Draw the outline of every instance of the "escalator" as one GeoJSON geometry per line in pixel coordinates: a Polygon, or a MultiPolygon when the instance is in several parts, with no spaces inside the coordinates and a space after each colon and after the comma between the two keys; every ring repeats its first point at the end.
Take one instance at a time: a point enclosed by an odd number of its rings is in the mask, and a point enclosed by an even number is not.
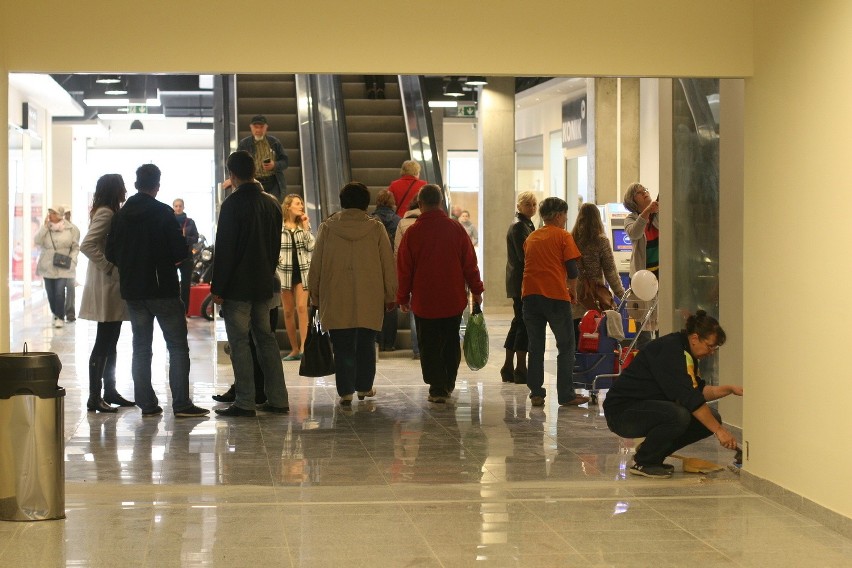
{"type": "Polygon", "coordinates": [[[395,76],[385,76],[384,99],[368,99],[362,75],[339,75],[348,143],[351,180],[362,181],[370,190],[373,204],[377,193],[399,177],[400,168],[403,162],[410,159],[411,154],[408,144],[399,86],[395,76]]]}
{"type": "Polygon", "coordinates": [[[294,193],[304,196],[302,179],[300,141],[298,126],[295,75],[249,74],[241,74],[236,76],[237,140],[251,135],[249,128],[251,118],[256,115],[265,115],[269,123],[268,134],[280,140],[288,157],[289,167],[285,170],[286,190],[283,194],[294,193]]]}

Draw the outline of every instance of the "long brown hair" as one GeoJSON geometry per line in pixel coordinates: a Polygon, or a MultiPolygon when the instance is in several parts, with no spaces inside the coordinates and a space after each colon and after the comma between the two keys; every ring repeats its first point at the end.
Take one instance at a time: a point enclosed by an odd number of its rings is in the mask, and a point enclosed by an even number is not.
{"type": "Polygon", "coordinates": [[[572,235],[577,246],[582,250],[584,246],[605,235],[603,225],[598,207],[592,203],[585,203],[580,207],[575,224],[572,231],[572,235]]]}
{"type": "Polygon", "coordinates": [[[114,212],[119,210],[124,200],[126,189],[122,176],[119,174],[107,174],[100,177],[97,182],[92,204],[89,215],[91,221],[97,209],[101,207],[107,207],[114,212]]]}

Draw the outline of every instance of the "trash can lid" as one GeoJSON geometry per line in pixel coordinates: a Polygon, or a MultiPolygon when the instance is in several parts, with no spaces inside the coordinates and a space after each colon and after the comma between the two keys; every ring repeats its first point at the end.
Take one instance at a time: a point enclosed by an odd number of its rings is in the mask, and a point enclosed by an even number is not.
{"type": "Polygon", "coordinates": [[[53,398],[64,395],[58,394],[58,380],[62,365],[57,354],[50,352],[31,352],[25,351],[21,353],[0,353],[0,398],[5,399],[18,394],[32,394],[44,398],[53,398]]]}

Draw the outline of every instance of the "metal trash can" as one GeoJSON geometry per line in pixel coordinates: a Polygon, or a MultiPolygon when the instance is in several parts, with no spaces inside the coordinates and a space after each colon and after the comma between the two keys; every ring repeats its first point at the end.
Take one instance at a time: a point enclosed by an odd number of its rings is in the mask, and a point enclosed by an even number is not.
{"type": "Polygon", "coordinates": [[[58,386],[58,379],[62,366],[58,356],[49,352],[28,352],[25,344],[23,353],[0,353],[0,521],[33,521],[65,518],[64,419],[64,389],[58,386]]]}

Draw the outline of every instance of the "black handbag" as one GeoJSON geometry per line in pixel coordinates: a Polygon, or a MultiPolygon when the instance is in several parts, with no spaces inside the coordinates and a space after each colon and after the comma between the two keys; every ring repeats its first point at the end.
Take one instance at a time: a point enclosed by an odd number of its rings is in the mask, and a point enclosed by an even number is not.
{"type": "Polygon", "coordinates": [[[307,377],[324,377],[335,374],[334,357],[329,333],[322,328],[316,317],[317,313],[316,307],[311,307],[310,310],[308,330],[304,348],[299,368],[299,375],[307,377]]]}
{"type": "MultiPolygon", "coordinates": [[[[72,257],[67,255],[62,254],[58,252],[55,252],[53,258],[52,264],[58,268],[67,269],[71,268],[72,262],[72,257]]],[[[49,228],[48,230],[48,234],[50,238],[53,245],[54,249],[56,248],[55,243],[49,228]]],[[[71,248],[69,248],[69,253],[71,252],[71,248]]]]}

